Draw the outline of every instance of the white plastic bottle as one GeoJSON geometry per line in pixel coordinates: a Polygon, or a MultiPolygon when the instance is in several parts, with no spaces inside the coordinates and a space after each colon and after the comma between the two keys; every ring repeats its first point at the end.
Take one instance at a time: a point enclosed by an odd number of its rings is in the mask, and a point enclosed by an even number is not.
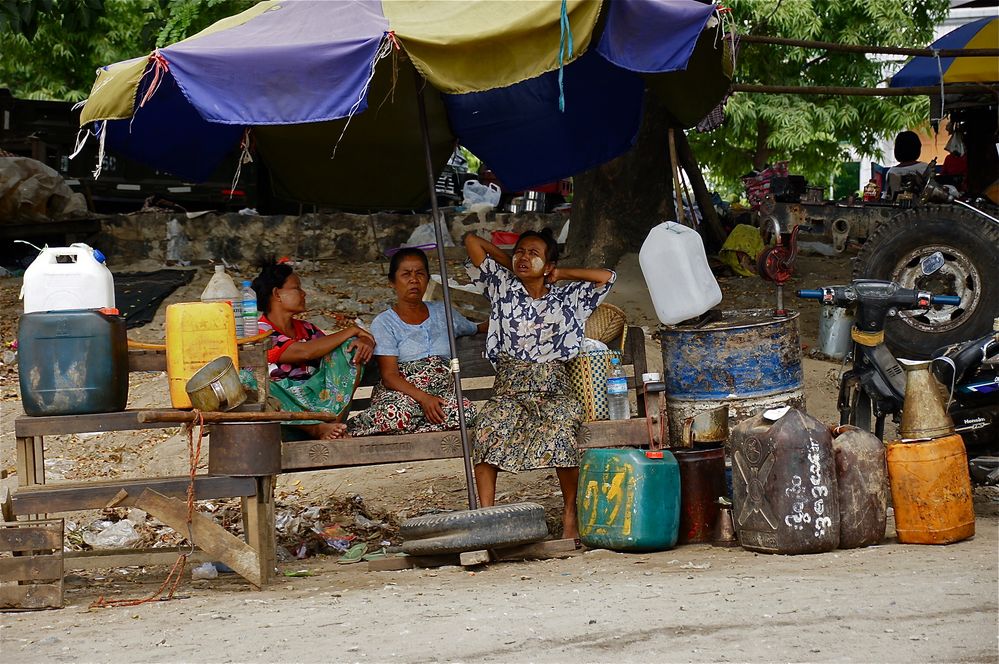
{"type": "Polygon", "coordinates": [[[24,313],[62,310],[115,308],[115,301],[113,277],[105,263],[105,258],[101,252],[82,243],[76,243],[68,247],[45,247],[25,271],[21,293],[24,301],[24,313]]]}
{"type": "Polygon", "coordinates": [[[607,380],[607,394],[610,420],[622,420],[630,418],[630,407],[628,399],[628,392],[627,379],[618,357],[611,358],[612,368],[607,380]]]}
{"type": "Polygon", "coordinates": [[[201,302],[226,302],[233,308],[235,328],[237,335],[242,328],[242,296],[231,277],[226,273],[223,265],[215,265],[215,272],[201,295],[201,302]]]}
{"type": "Polygon", "coordinates": [[[722,294],[717,282],[709,267],[702,240],[696,231],[675,222],[665,222],[653,228],[643,244],[639,254],[640,264],[659,320],[666,325],[671,325],[699,316],[721,302],[722,294]]]}
{"type": "Polygon", "coordinates": [[[257,296],[249,280],[242,281],[242,337],[248,337],[255,336],[258,332],[258,325],[259,313],[257,307],[257,296]]]}

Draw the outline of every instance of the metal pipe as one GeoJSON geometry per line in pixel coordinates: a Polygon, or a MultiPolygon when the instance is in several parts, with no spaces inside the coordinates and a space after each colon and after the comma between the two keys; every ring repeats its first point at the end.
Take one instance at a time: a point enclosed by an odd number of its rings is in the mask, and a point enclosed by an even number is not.
{"type": "Polygon", "coordinates": [[[438,210],[427,115],[423,91],[426,81],[414,68],[414,78],[417,91],[417,99],[424,150],[426,171],[433,218],[445,310],[445,315],[451,358],[451,366],[458,412],[459,426],[467,488],[469,510],[478,508],[471,462],[471,452],[463,404],[460,369],[456,344],[448,281],[447,263],[444,248],[442,221],[438,210]]]}
{"type": "MultiPolygon", "coordinates": [[[[777,94],[855,96],[886,97],[936,95],[940,94],[941,86],[918,86],[898,88],[841,87],[837,86],[801,86],[769,85],[736,83],[730,88],[734,92],[777,94]]],[[[995,94],[997,90],[996,84],[944,84],[944,94],[965,94],[988,93],[995,94]]]]}
{"type": "Polygon", "coordinates": [[[928,48],[890,47],[871,45],[855,45],[821,41],[787,38],[768,35],[757,35],[745,34],[738,37],[741,43],[751,44],[755,43],[764,44],[793,46],[837,52],[898,55],[921,57],[999,57],[999,48],[977,48],[971,49],[963,48],[936,49],[928,48]]]}

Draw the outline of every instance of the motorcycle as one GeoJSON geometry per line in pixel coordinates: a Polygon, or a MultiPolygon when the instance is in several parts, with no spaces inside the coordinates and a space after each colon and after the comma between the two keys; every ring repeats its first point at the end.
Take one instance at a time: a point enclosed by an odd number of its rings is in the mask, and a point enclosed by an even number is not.
{"type": "MultiPolygon", "coordinates": [[[[851,368],[841,374],[838,399],[841,424],[851,424],[872,432],[883,440],[885,420],[889,415],[898,423],[903,406],[905,378],[903,369],[884,343],[884,331],[887,320],[904,312],[929,310],[935,305],[958,305],[961,298],[951,295],[935,295],[926,291],[904,288],[891,281],[857,279],[848,286],[829,286],[816,289],[798,290],[797,295],[801,298],[820,301],[823,306],[854,307],[855,323],[851,331],[852,350],[845,361],[852,361],[851,368]]],[[[948,411],[969,452],[994,454],[999,440],[999,374],[994,364],[987,364],[987,360],[999,353],[999,318],[996,318],[993,331],[976,339],[961,342],[939,349],[933,353],[932,371],[939,382],[947,388],[950,395],[948,411]]]]}

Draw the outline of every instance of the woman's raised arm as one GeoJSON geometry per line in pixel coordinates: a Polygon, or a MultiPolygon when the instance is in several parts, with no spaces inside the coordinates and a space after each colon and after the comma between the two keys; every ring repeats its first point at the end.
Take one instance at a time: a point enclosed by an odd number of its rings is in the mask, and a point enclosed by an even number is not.
{"type": "Polygon", "coordinates": [[[585,281],[601,286],[605,285],[614,277],[614,273],[610,270],[599,268],[561,268],[559,267],[552,270],[548,277],[549,283],[554,283],[560,280],[585,281]]]}
{"type": "Polygon", "coordinates": [[[488,241],[472,233],[467,233],[464,238],[464,245],[471,261],[475,267],[479,267],[487,255],[491,257],[499,264],[509,269],[512,269],[512,260],[509,255],[488,241]]]}

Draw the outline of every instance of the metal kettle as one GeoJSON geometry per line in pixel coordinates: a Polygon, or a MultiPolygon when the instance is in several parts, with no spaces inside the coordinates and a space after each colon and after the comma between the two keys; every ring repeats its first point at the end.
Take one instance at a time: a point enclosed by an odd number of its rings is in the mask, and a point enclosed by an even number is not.
{"type": "Polygon", "coordinates": [[[919,361],[900,359],[899,362],[905,371],[906,377],[903,407],[899,431],[899,436],[903,441],[932,439],[954,434],[955,428],[953,421],[948,414],[942,386],[930,372],[931,361],[919,361]]]}

